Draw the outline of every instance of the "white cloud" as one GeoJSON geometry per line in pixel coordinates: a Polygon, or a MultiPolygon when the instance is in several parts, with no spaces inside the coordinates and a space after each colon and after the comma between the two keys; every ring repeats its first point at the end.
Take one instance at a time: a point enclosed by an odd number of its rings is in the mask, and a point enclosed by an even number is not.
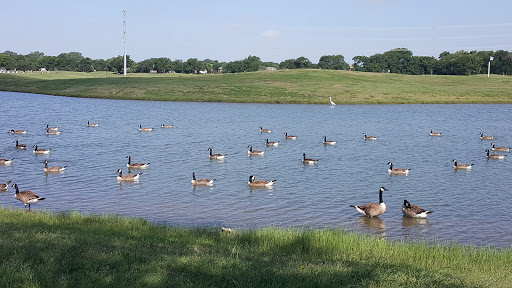
{"type": "Polygon", "coordinates": [[[278,30],[266,30],[260,35],[264,38],[269,39],[276,39],[280,37],[280,31],[278,30]]]}

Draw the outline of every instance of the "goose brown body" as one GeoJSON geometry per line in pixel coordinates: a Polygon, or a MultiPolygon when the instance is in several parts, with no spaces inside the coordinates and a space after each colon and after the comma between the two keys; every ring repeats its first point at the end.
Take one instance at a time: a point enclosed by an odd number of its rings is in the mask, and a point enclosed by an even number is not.
{"type": "Polygon", "coordinates": [[[389,190],[384,187],[380,187],[379,192],[379,203],[371,203],[360,206],[353,205],[349,205],[357,210],[356,211],[365,216],[371,217],[375,217],[383,214],[386,210],[386,206],[383,200],[382,194],[383,192],[389,190]]]}
{"type": "Polygon", "coordinates": [[[139,131],[141,131],[148,132],[153,130],[153,128],[142,128],[141,124],[139,124],[139,131]]]}
{"type": "Polygon", "coordinates": [[[306,154],[304,152],[303,155],[302,162],[305,164],[315,164],[319,161],[314,159],[308,158],[306,158],[306,154]]]}
{"type": "Polygon", "coordinates": [[[172,125],[161,124],[161,128],[171,128],[174,126],[172,125]]]}
{"type": "Polygon", "coordinates": [[[216,160],[221,160],[225,159],[226,154],[212,154],[212,148],[208,148],[209,152],[209,159],[211,160],[218,159],[216,160]]]}
{"type": "Polygon", "coordinates": [[[13,129],[9,130],[10,133],[15,134],[26,134],[27,132],[27,130],[14,130],[13,129]]]}
{"type": "Polygon", "coordinates": [[[364,132],[363,134],[364,140],[377,140],[377,137],[373,136],[367,136],[364,132]]]}
{"type": "Polygon", "coordinates": [[[13,183],[15,184],[10,185],[16,189],[15,195],[15,199],[16,199],[24,203],[25,207],[28,205],[30,210],[30,205],[39,202],[37,201],[45,200],[45,198],[40,197],[33,192],[28,190],[22,191],[20,192],[17,184],[13,183]]]}
{"type": "Polygon", "coordinates": [[[480,134],[480,139],[483,140],[493,140],[494,138],[494,136],[484,136],[482,131],[480,134]]]}
{"type": "Polygon", "coordinates": [[[428,211],[416,205],[411,205],[409,201],[405,200],[402,209],[403,215],[414,218],[426,218],[428,214],[432,213],[434,211],[428,211]]]}
{"type": "Polygon", "coordinates": [[[393,168],[393,163],[389,161],[387,165],[389,165],[388,172],[389,174],[400,175],[408,175],[410,168],[406,169],[398,168],[393,168]]]}
{"type": "Polygon", "coordinates": [[[53,173],[64,172],[67,166],[60,167],[56,166],[54,166],[48,167],[48,162],[49,161],[45,160],[45,166],[43,170],[44,172],[49,173],[53,173]]]}
{"type": "Polygon", "coordinates": [[[37,145],[33,145],[34,150],[33,151],[34,154],[49,154],[50,152],[50,150],[46,149],[38,149],[38,146],[37,145]]]}
{"type": "Polygon", "coordinates": [[[455,160],[451,160],[454,162],[453,169],[458,170],[468,170],[472,169],[472,168],[474,164],[469,165],[467,164],[458,164],[456,159],[453,159],[455,160]]]}
{"type": "Polygon", "coordinates": [[[270,133],[273,131],[270,129],[263,129],[262,126],[258,126],[260,129],[260,133],[270,133]]]}
{"type": "Polygon", "coordinates": [[[59,129],[59,127],[49,127],[49,123],[46,123],[46,130],[49,131],[58,131],[59,129]]]}
{"type": "Polygon", "coordinates": [[[494,143],[491,143],[492,148],[490,148],[494,151],[509,152],[510,150],[510,148],[508,147],[496,147],[494,143]]]}
{"type": "Polygon", "coordinates": [[[279,145],[279,141],[275,142],[269,142],[269,140],[267,139],[265,139],[265,145],[268,146],[277,146],[279,145]]]}
{"type": "Polygon", "coordinates": [[[203,186],[213,186],[213,183],[215,179],[203,179],[205,178],[196,179],[194,171],[193,173],[191,183],[192,185],[203,186]]]}
{"type": "Polygon", "coordinates": [[[20,144],[19,145],[18,140],[14,140],[16,149],[22,149],[26,150],[27,148],[26,144],[20,144]]]}
{"type": "Polygon", "coordinates": [[[97,127],[100,125],[96,123],[90,123],[90,121],[87,121],[87,127],[97,127]]]}
{"type": "Polygon", "coordinates": [[[326,139],[326,136],[323,136],[323,144],[326,145],[334,145],[338,142],[335,141],[331,141],[326,139]]]}
{"type": "Polygon", "coordinates": [[[12,164],[12,161],[16,158],[8,159],[3,158],[1,159],[0,160],[0,165],[8,165],[12,164]]]}
{"type": "Polygon", "coordinates": [[[277,180],[275,179],[271,181],[259,180],[254,180],[255,178],[252,174],[249,178],[249,180],[248,185],[251,187],[271,187],[274,183],[277,180]]]}
{"type": "Polygon", "coordinates": [[[144,169],[148,168],[148,167],[150,163],[131,163],[131,158],[130,156],[126,156],[126,158],[128,158],[127,168],[134,169],[144,169]]]}
{"type": "Polygon", "coordinates": [[[249,156],[256,155],[264,155],[264,151],[254,150],[253,150],[251,145],[249,145],[248,148],[249,148],[248,153],[249,156]]]}
{"type": "Polygon", "coordinates": [[[490,154],[489,148],[485,150],[486,154],[486,158],[489,159],[504,159],[506,155],[490,154]]]}
{"type": "Polygon", "coordinates": [[[117,180],[118,181],[133,182],[138,181],[140,176],[143,173],[134,174],[136,175],[130,174],[122,175],[122,170],[118,168],[117,175],[118,173],[117,180]]]}
{"type": "Polygon", "coordinates": [[[289,135],[288,136],[287,132],[283,133],[285,134],[285,139],[296,140],[297,138],[297,136],[289,135]]]}
{"type": "Polygon", "coordinates": [[[441,133],[437,132],[433,132],[433,128],[432,130],[431,128],[429,136],[441,136],[441,133]]]}

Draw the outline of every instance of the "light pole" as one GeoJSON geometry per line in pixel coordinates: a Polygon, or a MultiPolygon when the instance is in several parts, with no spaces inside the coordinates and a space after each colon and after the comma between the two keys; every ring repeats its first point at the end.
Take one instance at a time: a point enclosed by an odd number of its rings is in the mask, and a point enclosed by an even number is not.
{"type": "Polygon", "coordinates": [[[123,31],[124,49],[124,55],[123,59],[124,65],[124,75],[128,74],[127,73],[126,55],[126,10],[123,10],[123,31]]]}
{"type": "Polygon", "coordinates": [[[490,59],[488,63],[488,79],[490,76],[490,69],[491,61],[495,58],[492,56],[490,56],[490,59]]]}

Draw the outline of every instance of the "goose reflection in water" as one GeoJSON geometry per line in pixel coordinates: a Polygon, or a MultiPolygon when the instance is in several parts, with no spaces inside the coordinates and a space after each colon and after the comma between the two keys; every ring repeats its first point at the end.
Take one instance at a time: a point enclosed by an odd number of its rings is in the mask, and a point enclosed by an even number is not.
{"type": "Polygon", "coordinates": [[[405,227],[420,225],[427,225],[428,223],[428,222],[427,218],[415,218],[403,216],[402,219],[402,226],[405,227]]]}
{"type": "Polygon", "coordinates": [[[384,221],[378,217],[372,217],[360,216],[360,217],[356,219],[356,222],[365,226],[366,230],[369,230],[369,232],[374,233],[382,237],[386,236],[385,231],[386,226],[385,225],[384,221]]]}
{"type": "Polygon", "coordinates": [[[402,231],[403,237],[408,238],[412,237],[416,238],[420,235],[423,235],[429,231],[430,226],[427,218],[415,218],[404,216],[402,218],[402,231]]]}

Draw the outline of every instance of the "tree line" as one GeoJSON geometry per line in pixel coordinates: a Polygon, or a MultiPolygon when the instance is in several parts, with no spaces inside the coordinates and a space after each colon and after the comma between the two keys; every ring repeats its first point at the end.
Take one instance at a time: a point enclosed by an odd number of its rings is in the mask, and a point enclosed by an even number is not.
{"type": "MultiPolygon", "coordinates": [[[[383,53],[379,53],[371,56],[357,56],[353,58],[353,64],[349,65],[345,60],[343,55],[327,55],[320,57],[318,63],[313,63],[306,57],[285,60],[279,63],[269,62],[263,62],[258,56],[249,56],[245,59],[229,62],[220,62],[216,60],[191,58],[185,61],[181,60],[172,60],[166,57],[148,59],[138,62],[131,60],[130,56],[127,56],[127,65],[129,72],[142,73],[200,73],[209,73],[216,72],[231,73],[250,72],[269,69],[318,69],[350,70],[366,72],[384,72],[417,75],[465,75],[486,74],[489,61],[492,59],[491,74],[512,75],[512,53],[504,50],[492,51],[458,51],[454,53],[444,52],[437,58],[429,56],[413,56],[413,52],[405,48],[398,48],[383,53]]],[[[10,51],[0,52],[0,69],[24,71],[45,69],[52,71],[76,71],[81,72],[106,71],[122,73],[124,65],[123,56],[119,56],[108,59],[92,59],[84,56],[79,52],[62,53],[57,56],[48,56],[38,51],[23,55],[10,51]]]]}

